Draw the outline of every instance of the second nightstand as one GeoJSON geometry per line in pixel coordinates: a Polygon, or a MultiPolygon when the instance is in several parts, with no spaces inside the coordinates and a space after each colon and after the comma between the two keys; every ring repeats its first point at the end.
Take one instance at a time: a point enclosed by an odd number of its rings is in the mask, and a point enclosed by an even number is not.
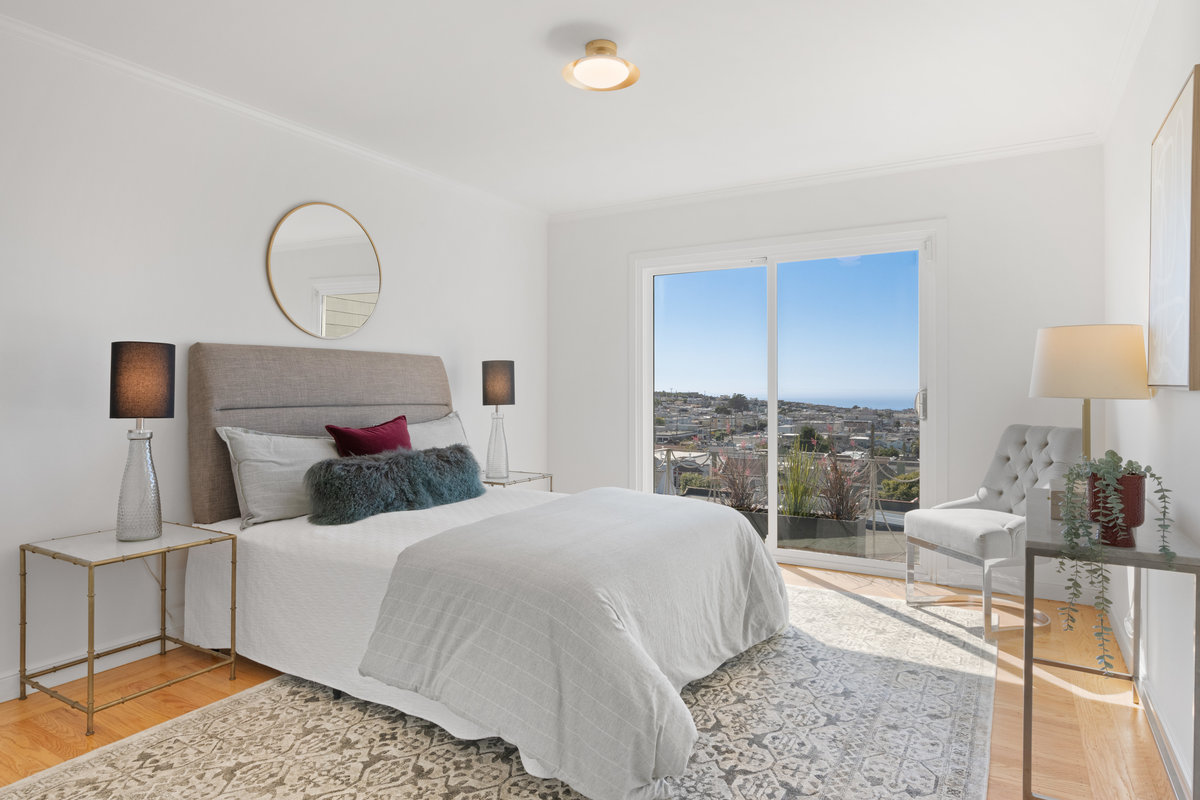
{"type": "Polygon", "coordinates": [[[494,486],[506,487],[518,484],[542,480],[548,480],[548,490],[553,492],[553,474],[545,472],[531,472],[509,471],[508,477],[503,479],[493,479],[483,476],[482,481],[485,485],[494,486]]]}

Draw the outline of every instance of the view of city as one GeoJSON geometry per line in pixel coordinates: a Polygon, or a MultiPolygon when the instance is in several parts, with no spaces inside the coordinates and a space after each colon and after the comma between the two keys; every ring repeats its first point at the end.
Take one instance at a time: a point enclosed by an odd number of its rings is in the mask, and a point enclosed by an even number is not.
{"type": "MultiPolygon", "coordinates": [[[[919,421],[913,409],[880,409],[781,401],[779,405],[779,546],[891,560],[903,559],[903,512],[915,506],[919,490],[919,421]],[[803,526],[786,518],[806,517],[834,524],[803,526]]],[[[767,401],[739,394],[712,396],[696,392],[656,392],[654,396],[655,492],[675,494],[731,505],[746,514],[765,537],[767,504],[767,401]]]]}

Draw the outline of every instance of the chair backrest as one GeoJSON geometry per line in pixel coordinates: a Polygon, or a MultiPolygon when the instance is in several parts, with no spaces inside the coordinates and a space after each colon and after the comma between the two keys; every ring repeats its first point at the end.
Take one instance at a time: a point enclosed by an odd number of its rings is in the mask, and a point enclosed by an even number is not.
{"type": "Polygon", "coordinates": [[[1082,454],[1082,437],[1080,428],[1066,427],[1034,426],[1014,424],[1005,429],[983,480],[978,496],[985,506],[992,509],[1024,516],[1026,512],[1026,495],[1029,488],[1046,479],[1063,477],[1071,465],[1080,461],[1082,454]]]}

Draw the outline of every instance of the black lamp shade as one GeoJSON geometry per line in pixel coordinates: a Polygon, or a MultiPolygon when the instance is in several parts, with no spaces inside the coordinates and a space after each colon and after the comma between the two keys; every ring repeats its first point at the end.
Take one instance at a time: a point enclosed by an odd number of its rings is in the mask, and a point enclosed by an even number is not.
{"type": "Polygon", "coordinates": [[[482,362],[483,389],[482,396],[484,405],[511,405],[515,403],[514,373],[514,362],[510,360],[493,360],[482,362]]]}
{"type": "Polygon", "coordinates": [[[125,341],[111,343],[110,418],[174,418],[175,344],[125,341]]]}

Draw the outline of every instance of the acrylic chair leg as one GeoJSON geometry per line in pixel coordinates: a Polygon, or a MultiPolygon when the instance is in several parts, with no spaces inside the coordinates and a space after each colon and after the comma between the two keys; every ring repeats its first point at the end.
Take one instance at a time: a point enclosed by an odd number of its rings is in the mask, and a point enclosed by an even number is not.
{"type": "MultiPolygon", "coordinates": [[[[982,589],[983,594],[984,628],[984,639],[991,641],[999,640],[1001,634],[1007,634],[1024,633],[1024,625],[999,626],[997,617],[993,617],[992,580],[992,570],[994,565],[986,563],[984,565],[982,589]]],[[[1048,616],[1043,612],[1034,608],[1033,613],[1033,627],[1040,628],[1048,626],[1050,621],[1048,616]]],[[[1002,605],[1012,611],[1020,611],[1024,615],[1024,608],[1007,601],[1001,601],[1002,605]]]]}
{"type": "Polygon", "coordinates": [[[985,562],[983,567],[982,584],[984,631],[985,639],[994,639],[996,634],[998,619],[993,615],[992,606],[992,581],[991,566],[985,562]]]}
{"type": "Polygon", "coordinates": [[[915,575],[915,567],[917,546],[911,542],[906,542],[906,584],[905,591],[906,603],[910,605],[914,604],[915,598],[915,591],[914,587],[915,575]]]}
{"type": "MultiPolygon", "coordinates": [[[[1023,625],[1000,626],[998,617],[994,617],[993,608],[998,605],[1015,612],[1022,611],[1021,606],[1006,600],[993,601],[992,570],[995,564],[983,562],[982,596],[961,594],[932,596],[917,596],[915,589],[915,565],[917,546],[912,541],[906,541],[906,580],[905,593],[906,603],[911,606],[944,605],[960,606],[965,605],[982,606],[983,614],[983,638],[992,641],[997,640],[1001,634],[1017,633],[1023,631],[1023,625]]],[[[1042,612],[1034,609],[1034,626],[1039,628],[1049,625],[1049,617],[1042,612]]]]}

